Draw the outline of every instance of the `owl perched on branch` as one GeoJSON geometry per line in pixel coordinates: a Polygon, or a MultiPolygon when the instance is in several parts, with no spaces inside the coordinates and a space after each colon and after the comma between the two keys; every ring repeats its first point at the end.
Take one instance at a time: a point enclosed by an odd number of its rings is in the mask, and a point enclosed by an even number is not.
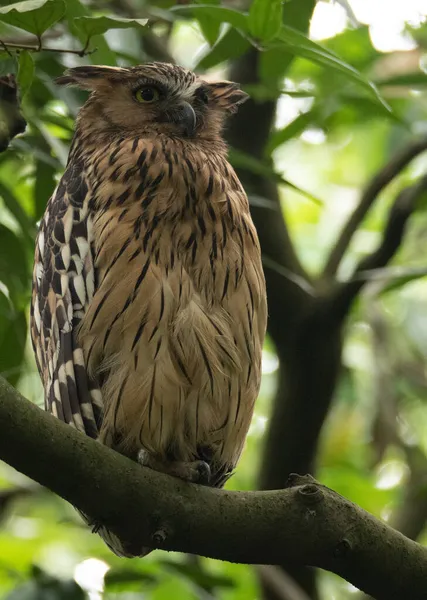
{"type": "MultiPolygon", "coordinates": [[[[38,366],[44,384],[46,408],[58,418],[99,441],[153,469],[187,480],[220,488],[232,472],[241,454],[260,384],[262,347],[266,325],[266,293],[258,240],[244,190],[227,159],[227,148],[220,134],[225,120],[247,97],[233,82],[206,82],[188,70],[168,64],[154,63],[131,68],[84,66],[70,69],[57,83],[77,86],[92,93],[79,114],[66,171],[48,204],[36,242],[31,319],[32,338],[38,366]]],[[[129,547],[101,525],[98,531],[116,554],[127,556],[146,553],[148,549],[129,547]]]]}

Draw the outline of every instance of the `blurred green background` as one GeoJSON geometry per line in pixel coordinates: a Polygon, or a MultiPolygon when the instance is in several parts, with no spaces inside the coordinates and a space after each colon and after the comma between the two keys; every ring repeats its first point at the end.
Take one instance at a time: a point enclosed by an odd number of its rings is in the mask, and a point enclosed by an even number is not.
{"type": "MultiPolygon", "coordinates": [[[[394,152],[416,136],[427,135],[427,8],[425,0],[354,0],[335,2],[296,0],[281,3],[256,0],[247,20],[248,2],[233,0],[209,7],[174,6],[169,0],[70,0],[23,2],[25,15],[22,27],[4,0],[0,6],[0,76],[16,72],[22,95],[22,111],[28,123],[26,134],[15,138],[0,156],[0,373],[33,402],[43,405],[42,390],[28,338],[28,319],[34,235],[47,201],[64,168],[76,114],[85,97],[83,93],[56,87],[53,81],[66,67],[85,63],[131,65],[148,59],[173,60],[213,79],[227,77],[229,67],[254,45],[260,50],[257,83],[246,88],[257,103],[277,99],[276,127],[269,135],[263,159],[232,151],[232,163],[256,173],[262,171],[279,182],[281,206],[299,256],[309,274],[318,274],[341,227],[358,202],[361,189],[394,152]],[[89,56],[47,51],[17,51],[15,46],[36,46],[43,32],[43,46],[64,49],[98,48],[89,56]],[[310,38],[339,57],[338,64],[298,33],[308,22],[310,38]],[[114,21],[115,17],[149,20],[136,23],[114,21]],[[284,25],[293,28],[279,35],[282,8],[284,25]],[[114,20],[90,20],[105,14],[114,20]],[[375,82],[378,93],[366,81],[375,82]]],[[[412,498],[427,498],[427,201],[425,197],[411,219],[404,243],[390,266],[369,284],[353,306],[345,331],[342,372],[322,434],[317,459],[317,478],[378,517],[400,523],[407,534],[427,543],[427,508],[422,512],[411,509],[412,498]]],[[[144,599],[151,600],[254,600],[262,597],[256,572],[252,567],[155,551],[143,560],[119,560],[80,521],[72,507],[0,462],[0,597],[10,600],[144,599]]],[[[241,490],[256,489],[265,432],[276,387],[279,362],[269,339],[264,350],[262,387],[242,460],[227,488],[241,490]]],[[[381,195],[355,235],[338,275],[344,279],[363,255],[374,249],[380,240],[388,210],[398,191],[427,171],[427,155],[421,155],[381,195]]],[[[321,600],[355,598],[356,589],[332,574],[322,571],[317,580],[321,600]]]]}

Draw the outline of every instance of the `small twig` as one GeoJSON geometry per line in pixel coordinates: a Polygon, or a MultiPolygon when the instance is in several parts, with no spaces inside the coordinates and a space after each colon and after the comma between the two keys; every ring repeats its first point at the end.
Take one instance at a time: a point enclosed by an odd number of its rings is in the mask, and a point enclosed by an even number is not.
{"type": "Polygon", "coordinates": [[[47,47],[43,47],[41,40],[40,38],[37,45],[27,44],[22,43],[6,42],[0,40],[0,44],[5,52],[6,52],[12,56],[10,49],[22,50],[26,50],[36,52],[47,51],[45,52],[64,53],[74,54],[81,57],[92,54],[96,51],[96,47],[95,49],[88,50],[89,38],[86,43],[83,49],[78,50],[47,47]]]}
{"type": "Polygon", "coordinates": [[[312,297],[316,297],[316,291],[315,287],[311,284],[309,280],[298,274],[293,272],[289,269],[278,263],[271,258],[265,254],[262,254],[262,260],[264,268],[271,269],[273,270],[300,288],[305,293],[312,297]]]}
{"type": "Polygon", "coordinates": [[[5,43],[1,40],[0,39],[0,44],[5,52],[12,58],[13,58],[13,54],[10,51],[5,43]]]}
{"type": "Polygon", "coordinates": [[[82,50],[81,51],[83,57],[88,51],[88,49],[91,37],[90,39],[89,35],[86,40],[86,42],[82,50]]]}
{"type": "Polygon", "coordinates": [[[385,267],[361,271],[355,274],[353,280],[368,282],[380,282],[384,285],[390,283],[397,282],[400,280],[404,280],[410,277],[412,278],[419,277],[419,278],[427,276],[427,266],[409,268],[402,266],[394,266],[392,267],[385,267]]]}
{"type": "Polygon", "coordinates": [[[415,141],[407,146],[391,159],[387,165],[375,175],[363,193],[359,204],[350,217],[343,229],[327,260],[322,276],[329,278],[335,275],[354,234],[379,194],[410,162],[414,158],[426,150],[427,150],[427,136],[415,141]]]}
{"type": "MultiPolygon", "coordinates": [[[[333,295],[333,302],[337,311],[342,315],[346,315],[351,303],[365,284],[366,278],[358,275],[374,269],[379,269],[387,265],[400,246],[402,241],[407,222],[416,207],[418,199],[427,189],[427,174],[413,185],[401,191],[391,208],[381,243],[375,251],[361,260],[350,279],[346,282],[338,285],[333,295]]],[[[427,137],[424,141],[427,149],[427,137]]]]}

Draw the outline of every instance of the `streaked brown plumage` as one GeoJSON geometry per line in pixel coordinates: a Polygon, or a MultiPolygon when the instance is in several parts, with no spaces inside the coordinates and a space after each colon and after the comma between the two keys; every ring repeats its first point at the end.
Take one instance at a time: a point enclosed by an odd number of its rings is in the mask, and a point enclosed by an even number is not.
{"type": "MultiPolygon", "coordinates": [[[[234,468],[241,454],[260,384],[261,353],[266,324],[266,294],[257,235],[250,216],[247,197],[228,160],[226,146],[220,134],[225,116],[235,111],[246,95],[230,82],[207,83],[181,67],[157,63],[132,68],[80,67],[69,70],[59,83],[76,85],[93,92],[80,112],[66,170],[46,209],[36,245],[31,330],[38,365],[44,385],[47,410],[72,426],[148,466],[187,479],[221,487],[234,468]]],[[[100,533],[115,552],[122,555],[143,554],[147,549],[130,549],[101,526],[100,533]]]]}

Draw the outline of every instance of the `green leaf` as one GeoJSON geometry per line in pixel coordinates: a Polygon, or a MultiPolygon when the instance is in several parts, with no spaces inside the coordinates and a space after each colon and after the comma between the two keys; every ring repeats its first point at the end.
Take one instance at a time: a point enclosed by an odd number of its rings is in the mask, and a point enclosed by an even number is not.
{"type": "Polygon", "coordinates": [[[245,37],[240,34],[238,30],[234,28],[230,28],[217,42],[201,59],[197,65],[196,69],[207,70],[227,60],[235,59],[243,55],[251,45],[249,41],[245,37]]]}
{"type": "Polygon", "coordinates": [[[209,17],[215,21],[228,23],[235,27],[244,31],[248,31],[248,21],[247,14],[239,11],[221,6],[206,4],[201,4],[199,5],[193,5],[175,6],[170,9],[170,12],[187,18],[193,16],[197,19],[201,16],[204,17],[209,17]]]}
{"type": "Polygon", "coordinates": [[[43,137],[46,144],[50,149],[56,156],[60,162],[62,167],[65,168],[68,160],[68,154],[69,150],[68,145],[55,135],[51,131],[44,121],[34,118],[31,123],[33,128],[43,137]]]}
{"type": "MultiPolygon", "coordinates": [[[[221,22],[211,19],[207,14],[206,16],[199,14],[198,19],[201,30],[205,38],[211,47],[213,46],[218,39],[220,33],[221,27],[221,22]]],[[[217,6],[221,3],[217,0],[210,3],[217,6]]]]}
{"type": "Polygon", "coordinates": [[[198,21],[203,35],[211,47],[213,46],[217,40],[219,36],[221,25],[218,21],[212,21],[207,17],[199,15],[198,21]]]}
{"type": "Polygon", "coordinates": [[[154,584],[158,579],[150,573],[135,570],[128,568],[116,569],[111,569],[106,573],[104,581],[105,588],[110,591],[115,588],[124,584],[128,585],[135,583],[154,584]]]}
{"type": "MultiPolygon", "coordinates": [[[[87,35],[80,31],[75,24],[75,19],[84,16],[91,16],[91,10],[85,6],[78,0],[67,0],[66,7],[66,16],[68,23],[68,28],[72,35],[79,39],[83,46],[87,43],[87,35]]],[[[89,57],[92,64],[100,64],[114,66],[117,64],[116,55],[113,51],[111,51],[105,39],[102,35],[94,37],[91,41],[92,46],[95,50],[89,57]]]]}
{"type": "MultiPolygon", "coordinates": [[[[61,170],[63,166],[59,160],[55,157],[50,155],[43,149],[37,146],[40,144],[40,134],[37,130],[37,135],[26,135],[25,138],[17,138],[14,142],[14,147],[18,149],[21,152],[31,154],[35,159],[40,160],[50,165],[57,170],[61,170]]],[[[46,143],[43,148],[49,148],[46,143]]]]}
{"type": "Polygon", "coordinates": [[[8,209],[13,215],[20,227],[25,240],[31,248],[34,244],[35,228],[33,223],[21,205],[16,197],[8,187],[4,183],[0,181],[0,198],[8,209]]]}
{"type": "Polygon", "coordinates": [[[11,299],[15,306],[19,305],[28,293],[30,280],[29,273],[29,268],[26,250],[21,240],[12,230],[1,224],[0,225],[0,281],[4,283],[9,290],[11,299]]]}
{"type": "Polygon", "coordinates": [[[46,208],[47,202],[54,189],[56,184],[55,179],[56,169],[49,164],[42,160],[37,160],[36,165],[34,192],[34,201],[35,217],[37,220],[41,218],[46,208]]]}
{"type": "Polygon", "coordinates": [[[391,109],[382,97],[373,83],[371,82],[349,64],[343,61],[337,56],[320,45],[312,41],[300,32],[290,27],[283,25],[281,31],[275,41],[271,42],[272,47],[281,47],[298,56],[305,58],[334,72],[340,73],[363,88],[365,92],[384,108],[387,112],[391,112],[391,109]]]}
{"type": "Polygon", "coordinates": [[[386,79],[377,80],[376,83],[377,86],[401,86],[415,88],[423,88],[427,87],[427,74],[421,71],[416,71],[416,72],[393,76],[386,79]]]}
{"type": "Polygon", "coordinates": [[[218,588],[234,588],[234,582],[232,578],[226,575],[210,573],[199,564],[187,564],[165,559],[159,561],[161,565],[184,576],[201,588],[211,593],[218,588]]]}
{"type": "Polygon", "coordinates": [[[384,113],[384,108],[371,98],[365,95],[343,91],[341,94],[338,89],[337,92],[331,92],[330,101],[331,99],[329,114],[325,111],[322,116],[323,122],[323,126],[327,129],[334,129],[342,125],[349,127],[358,123],[366,123],[370,120],[386,117],[410,131],[411,127],[410,118],[406,122],[396,109],[392,112],[384,113]],[[340,104],[336,103],[337,99],[340,104]]]}
{"type": "Polygon", "coordinates": [[[18,84],[20,92],[20,97],[22,98],[26,95],[30,88],[34,77],[34,70],[35,70],[33,57],[29,51],[24,50],[20,52],[19,59],[18,78],[18,84]]]}
{"type": "Polygon", "coordinates": [[[82,16],[74,19],[74,24],[79,31],[89,39],[95,35],[103,34],[112,29],[121,29],[135,27],[145,29],[148,19],[131,19],[108,16],[99,16],[95,17],[89,16],[82,16]]]}
{"type": "MultiPolygon", "coordinates": [[[[259,54],[258,72],[262,81],[266,83],[275,83],[285,75],[295,56],[282,48],[276,48],[264,51],[259,54]]],[[[289,0],[283,4],[282,19],[283,24],[290,26],[306,34],[308,33],[310,21],[312,15],[316,4],[315,0],[289,0]]]]}
{"type": "MultiPolygon", "coordinates": [[[[351,64],[360,71],[363,70],[369,71],[375,63],[382,55],[373,45],[370,35],[370,30],[368,26],[362,26],[355,29],[346,29],[341,33],[325,41],[324,45],[328,50],[341,57],[342,59],[351,64]]],[[[285,23],[291,25],[291,23],[285,23]]]]}
{"type": "Polygon", "coordinates": [[[272,84],[284,76],[296,56],[280,46],[275,48],[268,49],[263,52],[259,53],[258,71],[260,79],[265,83],[272,84]]]}
{"type": "Polygon", "coordinates": [[[253,0],[250,9],[248,19],[248,25],[250,33],[255,37],[263,41],[269,41],[275,37],[279,32],[282,24],[282,4],[281,0],[253,0]]]}
{"type": "Polygon", "coordinates": [[[416,204],[416,210],[420,212],[426,212],[427,210],[427,192],[425,189],[421,194],[416,204]]]}
{"type": "Polygon", "coordinates": [[[312,123],[317,113],[316,109],[300,115],[282,129],[274,131],[270,136],[267,146],[266,151],[269,154],[281,145],[303,132],[306,127],[312,123]]]}
{"type": "Polygon", "coordinates": [[[48,29],[62,18],[65,13],[65,4],[64,0],[29,0],[20,2],[4,7],[0,8],[0,21],[2,21],[31,33],[39,37],[48,29]]]}
{"type": "Polygon", "coordinates": [[[11,56],[4,51],[0,45],[0,77],[10,74],[16,74],[18,69],[17,64],[16,55],[11,56]]]}
{"type": "Polygon", "coordinates": [[[77,583],[71,580],[67,581],[62,581],[46,575],[43,578],[31,580],[19,586],[8,595],[4,600],[85,600],[86,595],[77,583]]]}
{"type": "Polygon", "coordinates": [[[235,168],[242,168],[261,176],[269,178],[280,184],[286,185],[295,191],[301,194],[308,199],[318,205],[323,206],[323,202],[318,198],[309,192],[302,189],[283,177],[272,168],[269,164],[241,151],[234,148],[230,148],[229,153],[230,161],[235,168]]]}
{"type": "Polygon", "coordinates": [[[21,310],[15,313],[12,309],[5,316],[6,298],[0,291],[0,374],[9,381],[12,385],[16,385],[19,379],[21,372],[21,367],[24,359],[27,330],[27,325],[26,310],[21,310]]]}

